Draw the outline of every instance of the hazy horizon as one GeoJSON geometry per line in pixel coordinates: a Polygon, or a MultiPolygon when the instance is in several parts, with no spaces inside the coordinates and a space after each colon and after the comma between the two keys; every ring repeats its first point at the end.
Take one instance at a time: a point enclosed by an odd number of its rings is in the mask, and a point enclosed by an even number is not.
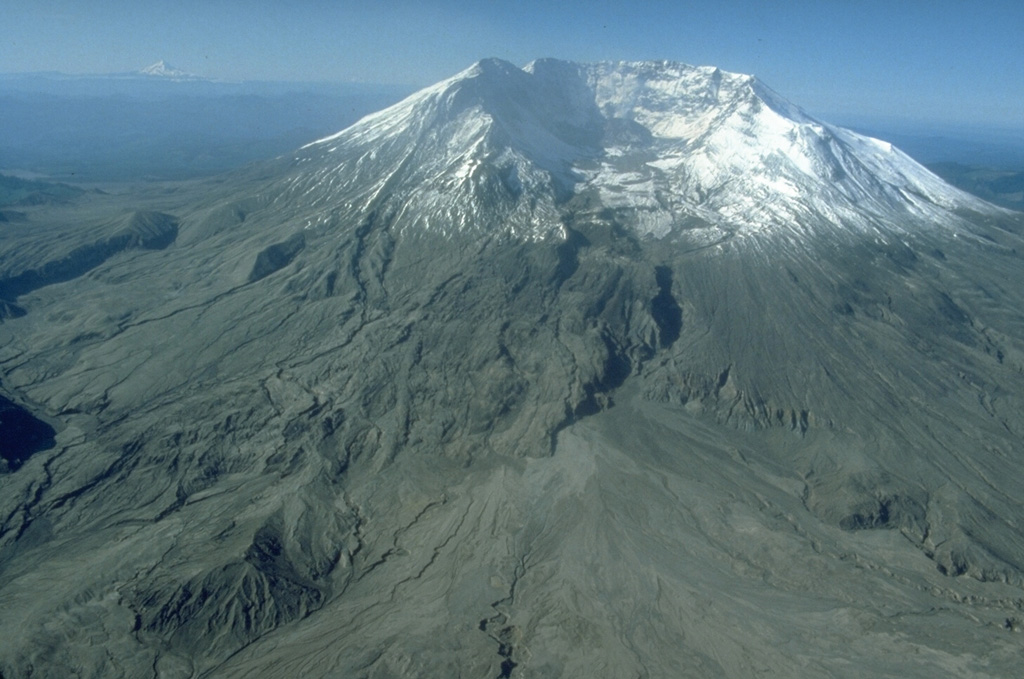
{"type": "Polygon", "coordinates": [[[630,9],[603,3],[515,3],[395,2],[382,6],[315,0],[245,3],[236,0],[214,3],[107,0],[85,5],[65,0],[29,3],[17,0],[9,5],[0,34],[5,46],[3,73],[50,72],[94,74],[136,71],[162,59],[177,68],[204,77],[227,80],[372,83],[422,87],[457,73],[483,57],[498,57],[520,65],[544,56],[579,61],[663,59],[754,74],[791,101],[826,119],[837,115],[1021,128],[1024,81],[1018,74],[1024,55],[1024,5],[999,1],[970,4],[950,0],[928,3],[817,3],[793,1],[770,7],[748,0],[686,6],[658,1],[630,9]]]}

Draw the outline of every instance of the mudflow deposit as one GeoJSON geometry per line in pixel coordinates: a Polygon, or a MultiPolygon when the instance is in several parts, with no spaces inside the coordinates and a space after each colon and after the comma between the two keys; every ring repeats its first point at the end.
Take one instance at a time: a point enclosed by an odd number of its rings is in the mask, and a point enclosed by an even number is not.
{"type": "Polygon", "coordinates": [[[664,62],[576,64],[542,59],[523,68],[489,59],[351,127],[282,157],[213,180],[111,193],[88,192],[11,209],[0,226],[0,677],[25,677],[904,677],[1019,677],[1024,648],[1024,217],[953,189],[887,143],[815,120],[752,77],[664,62]]]}

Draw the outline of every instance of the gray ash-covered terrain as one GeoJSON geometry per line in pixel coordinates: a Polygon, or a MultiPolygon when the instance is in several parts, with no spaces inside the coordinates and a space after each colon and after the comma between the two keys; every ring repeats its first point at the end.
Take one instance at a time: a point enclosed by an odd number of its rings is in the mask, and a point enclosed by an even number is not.
{"type": "Polygon", "coordinates": [[[890,145],[814,120],[751,77],[669,63],[575,64],[546,60],[521,68],[492,59],[287,156],[215,180],[18,208],[23,217],[0,226],[0,397],[38,422],[39,439],[0,475],[0,676],[19,677],[1016,677],[1024,643],[1024,218],[949,187],[890,145]]]}

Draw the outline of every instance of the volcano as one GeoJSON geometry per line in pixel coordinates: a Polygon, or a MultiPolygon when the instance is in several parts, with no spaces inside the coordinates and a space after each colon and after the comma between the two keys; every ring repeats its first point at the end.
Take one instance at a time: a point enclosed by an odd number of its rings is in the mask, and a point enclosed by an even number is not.
{"type": "Polygon", "coordinates": [[[486,60],[338,133],[278,158],[209,181],[116,194],[83,194],[67,204],[30,206],[0,239],[0,396],[53,428],[54,436],[0,476],[0,676],[179,677],[420,677],[1017,676],[1024,623],[1024,218],[948,186],[890,144],[818,121],[753,77],[669,62],[512,64],[486,60]]]}

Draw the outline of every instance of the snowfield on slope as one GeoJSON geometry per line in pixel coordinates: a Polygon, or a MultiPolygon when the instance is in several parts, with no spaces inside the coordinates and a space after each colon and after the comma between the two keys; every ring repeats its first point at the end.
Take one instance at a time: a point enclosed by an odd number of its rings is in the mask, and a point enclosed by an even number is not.
{"type": "Polygon", "coordinates": [[[657,238],[692,229],[695,222],[716,233],[803,236],[811,229],[884,233],[925,227],[959,228],[955,211],[990,213],[998,209],[949,185],[891,145],[814,119],[752,76],[670,62],[614,62],[579,64],[548,59],[535,61],[522,68],[495,59],[486,60],[340,132],[307,145],[295,155],[292,188],[320,212],[371,213],[382,209],[395,215],[397,228],[433,229],[448,234],[472,229],[529,240],[560,236],[563,205],[570,196],[594,195],[639,234],[657,238]]]}

